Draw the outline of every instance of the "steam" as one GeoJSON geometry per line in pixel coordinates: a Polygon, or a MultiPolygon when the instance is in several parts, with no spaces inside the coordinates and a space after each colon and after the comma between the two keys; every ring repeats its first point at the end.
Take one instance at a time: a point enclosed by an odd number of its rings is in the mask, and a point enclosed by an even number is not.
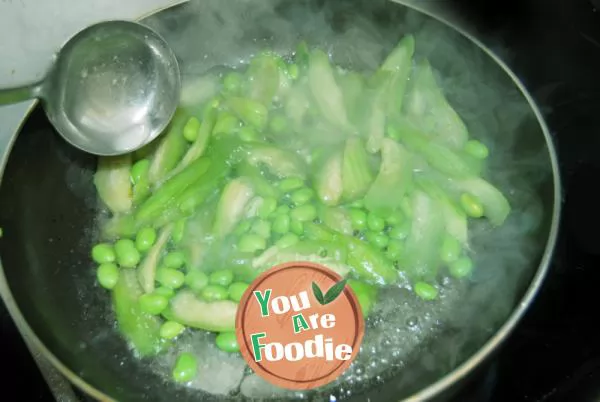
{"type": "MultiPolygon", "coordinates": [[[[191,2],[177,11],[146,21],[167,38],[180,58],[185,85],[193,85],[204,74],[220,66],[236,67],[245,62],[254,54],[267,48],[289,55],[300,39],[327,50],[337,64],[357,70],[373,70],[406,32],[415,34],[417,57],[429,58],[448,97],[468,126],[471,136],[485,143],[490,149],[490,161],[484,177],[503,191],[514,209],[503,227],[494,230],[485,222],[470,224],[470,230],[476,273],[470,285],[441,276],[441,298],[435,303],[422,302],[396,288],[380,306],[380,320],[369,323],[362,351],[357,361],[337,383],[323,389],[321,396],[332,394],[338,399],[358,394],[400,372],[393,380],[396,398],[407,396],[448,373],[472,354],[503,324],[517,304],[537,268],[545,247],[552,209],[553,192],[550,159],[542,133],[527,101],[505,73],[484,52],[437,21],[382,0],[370,0],[328,2],[320,9],[305,1],[284,2],[272,0],[205,0],[191,2]]],[[[243,379],[241,388],[246,396],[283,398],[280,390],[273,389],[252,377],[246,378],[257,387],[246,386],[243,379]]]]}

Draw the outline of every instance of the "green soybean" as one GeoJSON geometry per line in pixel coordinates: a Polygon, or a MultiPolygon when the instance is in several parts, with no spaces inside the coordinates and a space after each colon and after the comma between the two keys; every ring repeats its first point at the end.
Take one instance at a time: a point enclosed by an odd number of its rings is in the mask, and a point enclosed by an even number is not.
{"type": "Polygon", "coordinates": [[[388,234],[390,238],[400,240],[405,240],[408,235],[410,231],[410,226],[408,221],[406,221],[406,222],[397,226],[391,228],[388,234]]]}
{"type": "Polygon", "coordinates": [[[183,353],[178,356],[173,369],[172,374],[173,378],[176,382],[183,383],[191,381],[196,376],[198,371],[196,358],[190,353],[183,353]]]}
{"type": "Polygon", "coordinates": [[[180,335],[185,329],[185,326],[177,322],[173,321],[165,321],[161,326],[159,330],[159,334],[162,338],[167,339],[173,339],[180,335]]]}
{"type": "Polygon", "coordinates": [[[261,138],[255,129],[249,126],[244,126],[239,129],[238,133],[239,139],[245,142],[254,142],[259,140],[261,138]]]}
{"type": "Polygon", "coordinates": [[[350,207],[358,209],[363,209],[364,207],[364,201],[362,200],[356,200],[351,203],[350,202],[350,207]]]}
{"type": "Polygon", "coordinates": [[[130,171],[131,180],[133,184],[137,184],[148,174],[150,167],[150,161],[147,159],[141,159],[133,164],[130,171]]]}
{"type": "Polygon", "coordinates": [[[414,286],[415,293],[424,300],[429,301],[436,299],[438,294],[438,290],[433,286],[425,282],[417,282],[414,286]]]}
{"type": "Polygon", "coordinates": [[[195,292],[200,292],[203,288],[207,286],[209,282],[209,278],[204,272],[196,270],[191,270],[193,271],[188,272],[185,278],[185,284],[191,289],[195,292]]]}
{"type": "Polygon", "coordinates": [[[288,214],[290,211],[290,209],[288,205],[281,205],[279,206],[278,206],[274,213],[275,215],[279,215],[288,214]]]}
{"type": "Polygon", "coordinates": [[[252,220],[248,219],[246,219],[239,223],[235,229],[234,230],[234,234],[238,236],[240,236],[249,231],[252,226],[252,220]]]}
{"type": "Polygon", "coordinates": [[[404,249],[404,245],[405,244],[400,241],[396,240],[391,240],[387,246],[386,256],[391,260],[394,261],[401,257],[402,253],[404,249]]]}
{"type": "Polygon", "coordinates": [[[287,121],[284,116],[278,115],[274,115],[269,124],[269,127],[272,132],[278,134],[282,133],[286,130],[288,125],[287,121]]]}
{"type": "Polygon", "coordinates": [[[278,185],[279,189],[283,192],[289,192],[293,190],[297,189],[303,186],[304,185],[304,181],[303,180],[299,178],[291,177],[292,178],[287,178],[280,181],[278,185]]]}
{"type": "Polygon", "coordinates": [[[101,286],[107,289],[112,289],[116,284],[118,280],[119,276],[119,271],[117,266],[113,263],[102,263],[97,269],[97,280],[101,286]]]}
{"type": "Polygon", "coordinates": [[[265,238],[257,234],[253,233],[247,233],[242,235],[239,240],[237,245],[240,252],[247,253],[253,253],[260,250],[264,250],[267,246],[265,238]]]}
{"type": "Polygon", "coordinates": [[[181,268],[185,263],[185,255],[180,251],[173,251],[164,256],[163,261],[164,266],[168,268],[177,269],[181,268]]]}
{"type": "Polygon", "coordinates": [[[198,118],[192,116],[186,123],[183,128],[183,136],[188,142],[193,142],[197,140],[199,131],[201,124],[198,118]]]}
{"type": "Polygon", "coordinates": [[[460,201],[461,205],[468,216],[475,218],[480,218],[484,215],[483,206],[478,198],[468,193],[463,193],[460,197],[460,201]]]}
{"type": "Polygon", "coordinates": [[[268,221],[261,219],[255,221],[252,225],[251,230],[252,232],[257,234],[264,238],[269,238],[271,235],[271,225],[268,221]]]}
{"type": "Polygon", "coordinates": [[[218,348],[225,352],[232,353],[239,352],[240,349],[237,341],[236,332],[223,332],[218,334],[215,340],[216,344],[218,348]]]}
{"type": "Polygon", "coordinates": [[[259,217],[265,219],[269,218],[271,214],[272,214],[276,211],[277,207],[277,201],[275,198],[271,197],[267,197],[263,199],[263,200],[257,211],[259,217]]]}
{"type": "Polygon", "coordinates": [[[213,285],[219,285],[225,287],[229,286],[232,283],[234,276],[233,272],[230,270],[219,270],[211,273],[209,277],[209,283],[213,285]]]}
{"type": "Polygon", "coordinates": [[[119,265],[126,268],[134,268],[139,262],[141,258],[139,251],[136,249],[135,244],[132,240],[128,239],[119,239],[115,244],[114,248],[116,256],[116,259],[119,265]]]}
{"type": "Polygon", "coordinates": [[[297,64],[293,63],[289,65],[288,64],[287,70],[288,74],[291,79],[296,80],[299,76],[299,69],[297,64]]]}
{"type": "Polygon", "coordinates": [[[157,315],[161,313],[166,308],[168,304],[168,300],[165,296],[155,293],[147,293],[140,296],[138,300],[141,310],[149,314],[153,315],[157,315]]]}
{"type": "Polygon", "coordinates": [[[484,144],[479,141],[475,140],[468,140],[464,146],[464,151],[475,158],[483,160],[487,158],[489,154],[489,150],[484,144]]]}
{"type": "Polygon", "coordinates": [[[228,292],[229,298],[233,301],[238,302],[242,299],[243,295],[249,286],[248,284],[241,282],[233,282],[228,288],[228,292]]]}
{"type": "Polygon", "coordinates": [[[384,219],[377,215],[372,213],[369,213],[367,217],[367,226],[371,231],[378,232],[382,232],[385,227],[385,223],[384,219]]]}
{"type": "Polygon", "coordinates": [[[280,234],[286,234],[290,229],[290,216],[288,215],[277,215],[274,220],[272,226],[273,233],[274,232],[280,234]]]}
{"type": "Polygon", "coordinates": [[[459,258],[461,251],[461,245],[459,241],[452,236],[446,235],[443,240],[440,252],[440,256],[442,260],[447,263],[450,263],[457,260],[459,258]]]}
{"type": "Polygon", "coordinates": [[[226,91],[232,93],[236,93],[241,87],[243,80],[241,74],[237,72],[229,72],[223,79],[223,86],[226,91]]]}
{"type": "Polygon", "coordinates": [[[391,226],[397,226],[401,224],[405,221],[405,217],[403,213],[400,211],[396,211],[389,215],[386,219],[385,218],[387,224],[391,226]]]}
{"type": "Polygon", "coordinates": [[[209,302],[216,301],[224,300],[228,298],[228,293],[227,289],[222,286],[216,285],[208,285],[202,289],[201,294],[202,299],[209,302]]]}
{"type": "Polygon", "coordinates": [[[367,215],[365,211],[361,209],[357,208],[351,208],[349,211],[349,216],[351,221],[352,227],[356,230],[362,230],[366,228],[367,224],[367,215]]]}
{"type": "Polygon", "coordinates": [[[92,249],[91,255],[93,260],[98,264],[109,263],[115,262],[116,258],[115,250],[112,245],[105,243],[96,244],[92,249]]]}
{"type": "Polygon", "coordinates": [[[379,249],[383,249],[386,248],[389,242],[389,238],[385,235],[381,233],[373,232],[367,232],[366,235],[367,240],[374,246],[379,249]]]}
{"type": "Polygon", "coordinates": [[[315,206],[311,204],[305,204],[307,205],[302,205],[295,208],[290,212],[290,217],[292,220],[296,220],[301,222],[305,222],[312,221],[317,218],[317,211],[315,206]]]}
{"type": "Polygon", "coordinates": [[[155,229],[151,227],[146,227],[141,229],[140,229],[136,236],[135,243],[135,247],[141,252],[146,252],[152,247],[155,242],[157,238],[157,233],[155,229]]]}
{"type": "Polygon", "coordinates": [[[314,192],[312,189],[308,188],[302,188],[297,190],[296,190],[292,193],[290,197],[292,202],[297,206],[303,205],[307,203],[312,200],[314,196],[314,192]]]}
{"type": "Polygon", "coordinates": [[[467,256],[463,256],[449,264],[449,271],[452,276],[456,278],[463,278],[468,276],[472,273],[473,269],[473,264],[471,259],[467,256]]]}
{"type": "Polygon", "coordinates": [[[290,231],[298,236],[299,236],[303,235],[304,231],[304,227],[303,223],[297,220],[290,220],[290,231]]]}
{"type": "Polygon", "coordinates": [[[163,286],[162,286],[155,289],[154,292],[156,294],[162,295],[168,299],[172,298],[174,296],[175,292],[174,290],[163,286]]]}
{"type": "Polygon", "coordinates": [[[160,268],[156,274],[156,280],[162,285],[168,288],[176,289],[182,286],[185,281],[185,277],[184,273],[175,269],[169,268],[160,268]]]}
{"type": "Polygon", "coordinates": [[[291,246],[295,244],[299,241],[299,236],[293,233],[288,233],[284,235],[274,244],[278,247],[283,249],[291,246]]]}

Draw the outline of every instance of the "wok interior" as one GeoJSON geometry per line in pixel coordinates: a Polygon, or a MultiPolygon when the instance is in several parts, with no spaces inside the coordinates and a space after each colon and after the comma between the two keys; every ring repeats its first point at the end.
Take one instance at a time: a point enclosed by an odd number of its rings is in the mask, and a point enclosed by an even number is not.
{"type": "MultiPolygon", "coordinates": [[[[483,225],[474,229],[477,273],[451,314],[440,321],[442,335],[433,337],[416,349],[391,378],[385,378],[370,391],[375,400],[400,399],[425,387],[451,371],[481,347],[506,320],[524,294],[538,268],[547,241],[554,207],[552,166],[544,134],[532,110],[509,76],[478,47],[443,24],[388,2],[366,1],[328,2],[297,1],[268,8],[254,7],[235,2],[237,9],[223,5],[216,16],[209,1],[178,6],[161,12],[145,20],[173,46],[181,62],[185,82],[215,66],[240,62],[265,45],[289,53],[299,37],[332,50],[334,59],[357,66],[374,67],[381,59],[371,60],[370,54],[383,56],[404,33],[424,28],[421,42],[417,34],[417,54],[426,54],[433,66],[446,77],[459,77],[469,85],[449,94],[452,102],[463,116],[474,137],[483,136],[492,151],[488,178],[506,193],[513,206],[513,215],[502,228],[494,231],[483,225]],[[360,32],[351,42],[368,48],[352,48],[344,38],[356,34],[356,26],[360,32]],[[328,29],[315,29],[315,14],[328,29]],[[234,14],[243,18],[243,24],[231,20],[234,14]],[[495,105],[486,91],[494,93],[495,105]],[[363,35],[374,40],[362,42],[363,35]]],[[[18,137],[11,152],[0,190],[0,222],[4,235],[0,242],[0,253],[8,285],[26,321],[47,348],[62,362],[91,385],[118,400],[186,400],[199,397],[197,391],[176,388],[164,382],[145,362],[133,358],[116,330],[107,292],[97,286],[88,251],[94,242],[99,206],[92,181],[96,159],[69,146],[54,132],[39,106],[33,111],[18,137]]],[[[367,394],[353,396],[363,400],[367,394]]]]}

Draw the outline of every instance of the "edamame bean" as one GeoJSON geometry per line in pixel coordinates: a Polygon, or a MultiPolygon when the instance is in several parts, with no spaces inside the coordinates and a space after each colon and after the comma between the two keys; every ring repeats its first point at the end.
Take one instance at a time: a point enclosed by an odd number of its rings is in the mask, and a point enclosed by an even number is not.
{"type": "Polygon", "coordinates": [[[475,140],[470,140],[466,142],[464,147],[464,151],[475,158],[483,160],[487,158],[489,154],[489,150],[484,144],[479,141],[475,140]]]}
{"type": "Polygon", "coordinates": [[[292,80],[296,80],[298,78],[299,74],[299,69],[297,65],[298,64],[293,63],[288,65],[287,70],[289,76],[292,80]]]}
{"type": "Polygon", "coordinates": [[[417,282],[414,286],[415,293],[424,300],[429,301],[434,300],[438,294],[438,290],[433,286],[425,282],[417,282]]]}
{"type": "Polygon", "coordinates": [[[286,234],[290,229],[290,219],[289,215],[277,215],[274,220],[272,226],[273,232],[280,234],[286,234]]]}
{"type": "Polygon", "coordinates": [[[238,91],[240,88],[242,84],[242,77],[240,73],[236,72],[229,72],[223,79],[223,85],[224,89],[228,92],[234,93],[238,91]]]}
{"type": "Polygon", "coordinates": [[[117,262],[121,267],[130,268],[134,268],[139,262],[141,258],[139,251],[136,249],[135,244],[132,240],[128,239],[119,239],[115,244],[114,248],[117,262]]]}
{"type": "Polygon", "coordinates": [[[162,286],[155,289],[154,292],[156,294],[162,295],[168,299],[172,298],[174,296],[175,292],[174,290],[163,286],[162,286]]]}
{"type": "Polygon", "coordinates": [[[232,282],[234,277],[232,270],[219,270],[211,273],[209,277],[209,283],[213,285],[219,285],[225,287],[229,286],[232,282]]]}
{"type": "Polygon", "coordinates": [[[183,128],[183,135],[186,140],[193,143],[197,139],[200,126],[201,126],[200,122],[197,118],[192,116],[186,123],[183,128]]]}
{"type": "Polygon", "coordinates": [[[303,223],[297,220],[290,220],[290,231],[298,236],[301,236],[304,232],[304,227],[303,223]]]}
{"type": "Polygon", "coordinates": [[[218,348],[225,352],[232,353],[239,352],[240,349],[237,341],[236,332],[223,332],[218,334],[215,340],[216,344],[218,348]]]}
{"type": "Polygon", "coordinates": [[[288,247],[289,247],[295,244],[299,241],[299,237],[296,234],[292,233],[287,233],[278,240],[275,244],[278,247],[282,249],[288,247]]]}
{"type": "Polygon", "coordinates": [[[119,274],[118,267],[113,263],[102,263],[97,269],[97,280],[101,286],[107,289],[112,289],[116,284],[118,280],[119,274]]]}
{"type": "Polygon", "coordinates": [[[147,159],[141,159],[133,164],[130,171],[131,180],[133,184],[137,184],[148,172],[150,167],[150,161],[147,159]]]}
{"type": "Polygon", "coordinates": [[[242,299],[243,295],[247,289],[249,285],[245,283],[241,282],[234,282],[229,286],[228,291],[229,298],[233,301],[238,302],[242,299]]]}
{"type": "Polygon", "coordinates": [[[460,202],[464,210],[468,216],[475,218],[481,218],[483,215],[483,206],[478,198],[468,193],[463,193],[460,197],[460,202]]]}
{"type": "Polygon", "coordinates": [[[290,211],[290,209],[288,205],[282,205],[278,206],[274,213],[276,215],[288,214],[290,211]]]}
{"type": "Polygon", "coordinates": [[[146,227],[141,229],[140,229],[136,236],[135,243],[136,248],[141,252],[146,252],[152,247],[155,242],[157,238],[157,234],[155,229],[151,227],[146,227]]]}
{"type": "Polygon", "coordinates": [[[207,285],[201,292],[201,296],[204,300],[209,302],[214,301],[224,300],[228,298],[228,293],[227,289],[221,286],[217,285],[207,285]]]}
{"type": "Polygon", "coordinates": [[[297,206],[303,205],[307,203],[312,200],[314,196],[314,192],[312,189],[308,188],[300,188],[302,189],[295,190],[291,195],[291,201],[297,206]]]}
{"type": "Polygon", "coordinates": [[[362,200],[354,200],[350,205],[350,207],[358,209],[363,209],[364,207],[364,201],[362,200]]]}
{"type": "Polygon", "coordinates": [[[182,353],[177,359],[174,366],[172,373],[173,378],[176,382],[183,383],[191,381],[197,374],[197,362],[195,357],[190,353],[182,353]]]}
{"type": "Polygon", "coordinates": [[[446,235],[444,239],[441,247],[440,256],[443,262],[450,263],[455,261],[459,258],[461,251],[461,245],[459,241],[452,236],[446,235]]]}
{"type": "Polygon", "coordinates": [[[367,226],[371,231],[376,232],[382,232],[385,227],[385,223],[384,219],[370,212],[367,216],[367,226]]]}
{"type": "Polygon", "coordinates": [[[284,116],[278,115],[274,115],[269,124],[269,127],[272,132],[278,134],[282,133],[286,130],[288,123],[287,125],[287,121],[284,116]]]}
{"type": "Polygon", "coordinates": [[[173,251],[164,256],[163,261],[164,266],[168,268],[177,269],[181,268],[185,263],[185,255],[180,251],[173,251]]]}
{"type": "Polygon", "coordinates": [[[99,264],[110,263],[115,262],[116,258],[115,249],[109,244],[105,243],[101,243],[94,246],[91,251],[91,254],[93,261],[99,264]]]}
{"type": "Polygon", "coordinates": [[[390,260],[394,261],[401,257],[402,253],[404,249],[404,245],[401,241],[395,240],[391,240],[388,245],[387,248],[386,255],[390,260]]]}
{"type": "Polygon", "coordinates": [[[257,141],[260,139],[259,135],[256,130],[249,126],[244,126],[239,129],[238,133],[240,140],[244,141],[245,142],[252,142],[257,141]]]}
{"type": "Polygon", "coordinates": [[[185,280],[185,276],[183,272],[170,268],[161,268],[157,270],[156,276],[156,280],[162,285],[168,288],[176,289],[182,286],[185,280]]]}
{"type": "Polygon", "coordinates": [[[223,111],[219,113],[213,129],[212,134],[216,136],[223,134],[228,134],[233,132],[240,127],[240,121],[232,114],[228,112],[223,111]]]}
{"type": "Polygon", "coordinates": [[[279,189],[283,192],[289,192],[293,190],[297,189],[303,186],[304,184],[303,180],[299,178],[293,177],[289,178],[287,178],[280,181],[278,184],[279,189]]]}
{"type": "Polygon", "coordinates": [[[264,198],[261,204],[258,209],[257,213],[260,218],[266,219],[277,210],[277,201],[275,198],[271,197],[266,197],[268,198],[264,198]]]}
{"type": "Polygon", "coordinates": [[[186,285],[195,292],[200,292],[203,288],[207,286],[209,282],[209,278],[203,271],[194,270],[187,273],[185,280],[186,285]]]}
{"type": "Polygon", "coordinates": [[[252,220],[248,219],[246,219],[239,223],[234,232],[235,235],[240,236],[249,231],[252,226],[252,220]]]}
{"type": "Polygon", "coordinates": [[[293,209],[290,213],[290,217],[292,220],[296,220],[301,222],[305,222],[312,221],[317,218],[317,211],[315,206],[311,204],[305,204],[293,209]]]}
{"type": "Polygon", "coordinates": [[[470,275],[473,270],[473,264],[471,259],[467,256],[463,256],[449,264],[449,271],[452,276],[456,278],[463,278],[470,275]]]}
{"type": "Polygon", "coordinates": [[[390,238],[400,240],[405,240],[408,235],[410,231],[410,225],[408,221],[403,222],[405,223],[399,225],[399,226],[392,227],[388,234],[390,238]]]}
{"type": "Polygon", "coordinates": [[[238,245],[238,250],[244,253],[253,253],[260,250],[264,250],[266,247],[266,240],[261,236],[254,233],[246,233],[239,238],[238,245]]]}
{"type": "Polygon", "coordinates": [[[175,223],[172,230],[171,237],[172,241],[176,244],[180,243],[184,236],[186,224],[186,219],[180,219],[175,222],[175,223]]]}
{"type": "Polygon", "coordinates": [[[165,339],[174,339],[179,335],[185,330],[185,326],[177,322],[173,321],[165,321],[161,326],[159,332],[160,336],[165,339]]]}
{"type": "Polygon", "coordinates": [[[252,232],[257,234],[264,238],[269,238],[271,235],[271,225],[268,221],[260,219],[255,221],[251,228],[252,232]]]}
{"type": "Polygon", "coordinates": [[[374,246],[379,249],[382,249],[386,248],[389,242],[389,238],[385,235],[380,233],[374,232],[367,232],[366,235],[367,240],[374,246]]]}
{"type": "Polygon", "coordinates": [[[351,221],[352,227],[356,230],[362,230],[366,228],[367,224],[367,215],[365,211],[361,209],[355,208],[351,208],[349,211],[349,216],[351,221]]]}
{"type": "Polygon", "coordinates": [[[140,309],[146,313],[153,315],[158,315],[167,307],[168,303],[168,299],[164,296],[159,294],[153,293],[147,293],[140,296],[138,300],[139,301],[140,309]]]}
{"type": "Polygon", "coordinates": [[[388,225],[393,226],[397,226],[404,222],[405,219],[404,214],[400,211],[395,211],[389,216],[385,219],[388,225]]]}

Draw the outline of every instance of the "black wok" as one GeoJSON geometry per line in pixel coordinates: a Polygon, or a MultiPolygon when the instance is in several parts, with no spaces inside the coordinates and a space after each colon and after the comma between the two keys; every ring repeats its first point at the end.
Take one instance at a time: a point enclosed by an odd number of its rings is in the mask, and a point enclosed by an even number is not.
{"type": "MultiPolygon", "coordinates": [[[[397,400],[412,397],[418,400],[447,396],[500,346],[531,302],[544,278],[556,237],[560,204],[560,187],[555,152],[545,124],[535,104],[513,74],[500,61],[477,42],[448,25],[422,13],[390,2],[364,0],[360,1],[279,1],[277,8],[240,6],[232,11],[231,2],[224,2],[217,14],[207,10],[210,0],[202,6],[188,3],[163,10],[143,20],[164,36],[179,55],[185,83],[212,67],[241,61],[265,44],[288,52],[299,35],[313,43],[327,43],[339,62],[374,67],[404,32],[417,32],[418,53],[426,55],[453,90],[448,94],[474,135],[486,139],[493,153],[486,175],[504,191],[514,208],[507,224],[494,232],[481,225],[472,246],[477,250],[478,273],[436,320],[437,329],[403,355],[402,361],[350,395],[354,400],[397,400]]],[[[3,171],[0,192],[1,259],[0,294],[23,335],[30,339],[56,367],[85,392],[100,400],[223,400],[228,398],[166,384],[147,363],[133,358],[124,341],[115,330],[108,293],[97,286],[88,251],[95,240],[95,226],[100,206],[92,181],[96,159],[69,146],[53,130],[39,106],[32,109],[13,144],[2,156],[3,171]]],[[[330,391],[340,399],[344,396],[338,389],[330,391]]]]}

